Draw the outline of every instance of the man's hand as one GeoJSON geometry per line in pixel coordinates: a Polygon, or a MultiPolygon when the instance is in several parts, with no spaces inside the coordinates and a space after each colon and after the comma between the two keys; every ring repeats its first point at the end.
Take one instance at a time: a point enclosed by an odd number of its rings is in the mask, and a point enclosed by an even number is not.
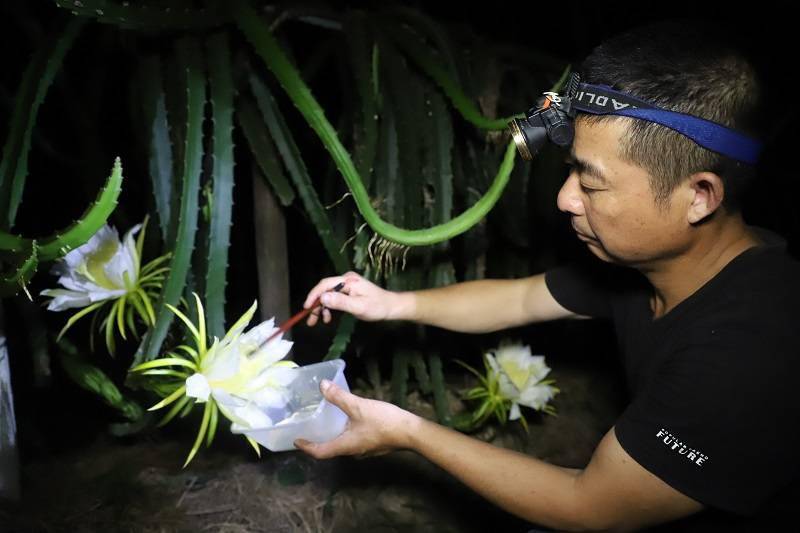
{"type": "Polygon", "coordinates": [[[396,449],[408,447],[409,435],[418,420],[415,415],[396,406],[385,402],[363,398],[347,392],[328,380],[323,380],[320,387],[325,399],[343,410],[349,418],[345,431],[338,437],[330,441],[322,443],[314,443],[301,439],[295,440],[295,447],[318,459],[324,459],[342,455],[353,455],[357,456],[380,455],[396,449]]]}
{"type": "MultiPolygon", "coordinates": [[[[311,306],[317,297],[321,297],[323,322],[328,324],[331,320],[330,309],[345,311],[364,321],[376,321],[396,318],[401,304],[401,299],[399,294],[381,288],[354,272],[348,272],[343,275],[324,278],[309,292],[304,303],[304,308],[311,306]],[[332,292],[333,287],[344,281],[344,287],[338,292],[332,292]]],[[[307,325],[312,326],[318,322],[319,313],[315,311],[308,316],[307,325]]]]}

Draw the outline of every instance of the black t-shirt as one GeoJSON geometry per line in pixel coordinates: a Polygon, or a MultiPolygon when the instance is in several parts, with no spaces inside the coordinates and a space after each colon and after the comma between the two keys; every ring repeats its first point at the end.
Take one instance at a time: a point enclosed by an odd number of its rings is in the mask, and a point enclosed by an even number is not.
{"type": "Polygon", "coordinates": [[[701,288],[662,317],[654,319],[650,306],[651,284],[635,270],[597,262],[590,266],[569,266],[548,271],[545,277],[550,293],[565,308],[581,315],[611,319],[614,324],[632,401],[614,426],[618,441],[634,460],[672,487],[707,506],[707,511],[663,527],[669,531],[684,529],[710,531],[720,527],[763,532],[785,512],[792,512],[800,499],[800,316],[800,264],[785,253],[785,243],[775,235],[762,232],[762,245],[744,251],[701,288]]]}

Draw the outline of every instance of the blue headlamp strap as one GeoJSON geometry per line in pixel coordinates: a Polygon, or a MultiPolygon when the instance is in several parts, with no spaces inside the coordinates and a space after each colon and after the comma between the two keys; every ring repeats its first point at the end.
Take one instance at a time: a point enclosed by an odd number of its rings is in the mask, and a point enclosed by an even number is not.
{"type": "Polygon", "coordinates": [[[717,123],[690,115],[662,109],[645,101],[605,86],[580,83],[575,94],[570,100],[573,109],[592,114],[609,114],[636,118],[657,123],[680,133],[707,149],[748,164],[756,164],[763,145],[757,140],[717,123]]]}

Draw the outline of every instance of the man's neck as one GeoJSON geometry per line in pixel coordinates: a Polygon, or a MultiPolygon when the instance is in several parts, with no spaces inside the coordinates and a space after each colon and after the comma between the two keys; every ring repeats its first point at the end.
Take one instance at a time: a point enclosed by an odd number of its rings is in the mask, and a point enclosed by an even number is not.
{"type": "Polygon", "coordinates": [[[685,252],[640,270],[647,277],[655,289],[651,304],[654,319],[663,316],[690,296],[714,277],[732,260],[746,250],[761,243],[744,223],[740,216],[729,216],[727,221],[714,221],[702,227],[697,227],[698,235],[689,245],[685,252]]]}

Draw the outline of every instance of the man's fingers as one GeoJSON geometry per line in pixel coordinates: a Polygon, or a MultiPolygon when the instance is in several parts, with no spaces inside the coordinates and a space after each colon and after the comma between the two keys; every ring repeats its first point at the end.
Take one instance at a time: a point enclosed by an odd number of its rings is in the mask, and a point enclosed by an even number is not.
{"type": "Polygon", "coordinates": [[[321,453],[325,451],[320,444],[314,443],[304,439],[298,439],[294,441],[295,447],[307,454],[317,459],[323,459],[328,457],[321,453]]]}
{"type": "Polygon", "coordinates": [[[320,389],[325,399],[342,410],[347,416],[352,418],[354,412],[353,405],[357,397],[341,388],[329,380],[322,380],[320,384],[320,389]]]}
{"type": "Polygon", "coordinates": [[[336,276],[334,277],[324,278],[314,287],[309,292],[305,301],[302,307],[306,308],[310,307],[320,295],[327,291],[331,290],[338,284],[343,281],[343,276],[336,276]]]}
{"type": "Polygon", "coordinates": [[[309,326],[313,326],[318,322],[320,314],[320,308],[317,308],[311,312],[307,318],[306,323],[309,326]]]}
{"type": "Polygon", "coordinates": [[[326,292],[331,291],[340,283],[344,284],[340,291],[342,294],[350,294],[350,286],[358,283],[362,278],[357,272],[349,271],[342,275],[324,278],[314,287],[309,292],[303,305],[304,309],[310,307],[316,299],[326,292]]]}
{"type": "Polygon", "coordinates": [[[303,452],[317,459],[326,459],[342,455],[353,455],[352,447],[352,443],[349,443],[341,437],[337,438],[327,442],[319,443],[314,443],[304,439],[298,439],[294,441],[294,445],[303,452]]]}
{"type": "Polygon", "coordinates": [[[321,298],[321,304],[326,308],[349,312],[351,311],[350,301],[351,297],[350,296],[334,292],[325,292],[321,298]]]}

